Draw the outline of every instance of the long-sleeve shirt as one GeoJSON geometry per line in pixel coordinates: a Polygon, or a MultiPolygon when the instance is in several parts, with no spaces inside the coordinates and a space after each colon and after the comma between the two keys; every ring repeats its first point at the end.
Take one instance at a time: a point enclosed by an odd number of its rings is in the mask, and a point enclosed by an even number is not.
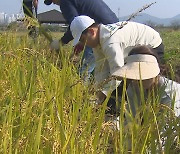
{"type": "MultiPolygon", "coordinates": [[[[100,32],[100,46],[97,46],[99,47],[93,49],[96,62],[95,75],[95,80],[97,84],[102,82],[104,80],[111,76],[116,71],[121,68],[124,64],[124,60],[128,55],[132,48],[138,45],[146,45],[151,47],[154,48],[158,47],[162,42],[162,40],[158,32],[153,29],[150,27],[143,24],[132,22],[128,22],[124,27],[119,29],[119,28],[122,23],[123,22],[117,22],[119,23],[105,25],[101,24],[99,28],[100,32]]],[[[105,85],[103,91],[102,91],[106,96],[109,90],[109,89],[114,90],[119,83],[118,81],[118,83],[112,80],[112,81],[105,85]]]]}
{"type": "MultiPolygon", "coordinates": [[[[64,17],[69,25],[70,25],[74,17],[81,15],[86,15],[90,17],[95,20],[96,23],[108,24],[118,22],[118,19],[115,14],[106,4],[103,0],[61,0],[60,3],[60,8],[64,17]]],[[[61,39],[64,44],[66,44],[73,39],[70,29],[69,27],[68,30],[61,39]]]]}
{"type": "MultiPolygon", "coordinates": [[[[160,76],[158,84],[158,87],[157,87],[159,90],[158,96],[160,97],[158,102],[167,106],[168,106],[174,110],[175,116],[180,117],[180,84],[174,81],[168,79],[162,76],[160,76]]],[[[134,88],[133,88],[132,84],[130,84],[127,89],[128,104],[127,107],[128,111],[131,111],[134,116],[136,115],[138,108],[141,104],[141,94],[138,92],[141,91],[134,88]]],[[[145,91],[144,97],[147,99],[148,93],[147,95],[145,91]]]]}

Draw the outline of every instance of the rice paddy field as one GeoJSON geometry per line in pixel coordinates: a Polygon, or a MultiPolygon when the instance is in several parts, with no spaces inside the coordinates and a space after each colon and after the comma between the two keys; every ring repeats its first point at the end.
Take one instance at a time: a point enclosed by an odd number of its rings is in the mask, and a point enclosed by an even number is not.
{"type": "MultiPolygon", "coordinates": [[[[123,115],[127,112],[124,107],[125,101],[123,96],[121,106],[121,112],[118,125],[112,117],[111,120],[105,120],[105,113],[108,97],[102,105],[95,104],[95,92],[93,82],[89,84],[83,82],[78,73],[78,66],[80,62],[76,62],[72,61],[71,54],[73,50],[71,44],[61,47],[60,52],[52,51],[49,47],[49,42],[41,35],[35,40],[29,37],[26,32],[22,33],[10,30],[0,32],[0,153],[4,154],[9,153],[20,153],[24,154],[37,153],[43,153],[47,154],[52,153],[72,153],[76,154],[95,153],[111,153],[124,154],[129,153],[138,154],[151,153],[180,154],[180,131],[179,126],[180,120],[176,117],[171,109],[163,106],[159,105],[155,97],[150,100],[154,104],[148,103],[140,108],[142,114],[143,112],[143,123],[139,116],[135,117],[131,116],[131,121],[125,125],[125,120],[123,115]],[[163,107],[163,112],[159,112],[163,107]]],[[[170,30],[161,30],[160,33],[163,39],[165,47],[165,63],[173,69],[173,71],[166,71],[173,76],[173,74],[180,75],[180,31],[170,30]]],[[[52,36],[58,38],[61,34],[57,34],[53,33],[52,36]]]]}

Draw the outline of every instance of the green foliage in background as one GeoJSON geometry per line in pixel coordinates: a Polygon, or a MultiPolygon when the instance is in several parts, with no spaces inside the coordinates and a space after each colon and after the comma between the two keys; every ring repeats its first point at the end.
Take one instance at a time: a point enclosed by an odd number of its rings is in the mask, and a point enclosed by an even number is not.
{"type": "Polygon", "coordinates": [[[165,58],[167,63],[171,63],[173,66],[177,66],[177,64],[180,68],[180,29],[179,31],[167,30],[166,30],[161,32],[161,35],[163,39],[163,41],[165,45],[165,58]]]}

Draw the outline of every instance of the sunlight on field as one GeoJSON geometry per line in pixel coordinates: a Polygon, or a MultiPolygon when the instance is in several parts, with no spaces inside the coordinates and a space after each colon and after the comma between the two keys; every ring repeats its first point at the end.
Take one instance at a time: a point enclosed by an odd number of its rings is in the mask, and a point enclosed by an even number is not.
{"type": "MultiPolygon", "coordinates": [[[[87,86],[78,75],[78,66],[80,62],[74,65],[71,61],[70,57],[72,52],[72,46],[68,45],[62,48],[60,52],[51,51],[49,47],[49,42],[42,36],[38,37],[35,41],[27,36],[26,32],[18,33],[20,32],[0,32],[0,140],[0,153],[79,153],[126,153],[130,152],[135,154],[140,153],[169,153],[180,153],[179,132],[179,119],[175,117],[172,110],[158,104],[158,99],[154,98],[139,110],[143,115],[143,122],[138,114],[135,118],[130,114],[130,122],[125,126],[124,113],[128,112],[121,106],[122,111],[120,117],[118,126],[120,130],[116,129],[116,124],[113,119],[104,121],[106,105],[108,99],[106,99],[103,105],[98,105],[94,103],[94,82],[87,86]]],[[[162,31],[161,35],[164,41],[166,54],[166,63],[172,63],[172,65],[180,67],[180,31],[162,31]]],[[[61,33],[52,33],[53,37],[60,38],[61,33]]],[[[120,103],[125,105],[125,99],[120,103]]]]}

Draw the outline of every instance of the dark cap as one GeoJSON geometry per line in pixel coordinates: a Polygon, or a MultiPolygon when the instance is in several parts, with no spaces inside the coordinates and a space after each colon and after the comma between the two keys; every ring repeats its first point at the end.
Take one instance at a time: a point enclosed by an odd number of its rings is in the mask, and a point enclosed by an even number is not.
{"type": "Polygon", "coordinates": [[[44,0],[44,4],[49,5],[51,5],[52,4],[52,0],[44,0]]]}

